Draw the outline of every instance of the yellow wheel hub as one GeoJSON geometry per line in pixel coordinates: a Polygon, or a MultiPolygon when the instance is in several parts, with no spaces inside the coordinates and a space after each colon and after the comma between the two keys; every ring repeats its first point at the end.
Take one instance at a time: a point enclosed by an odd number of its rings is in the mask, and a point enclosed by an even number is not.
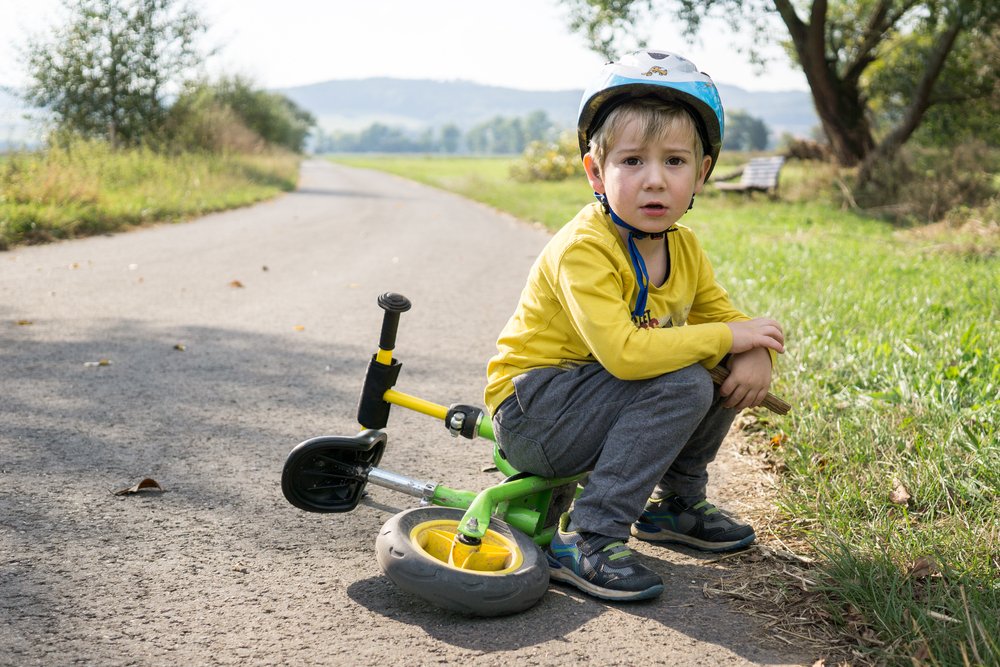
{"type": "Polygon", "coordinates": [[[523,555],[514,541],[492,530],[487,530],[480,545],[467,545],[459,541],[458,520],[435,520],[421,523],[413,528],[410,535],[411,542],[430,557],[457,569],[479,572],[486,574],[503,574],[517,569],[523,561],[523,555]]]}

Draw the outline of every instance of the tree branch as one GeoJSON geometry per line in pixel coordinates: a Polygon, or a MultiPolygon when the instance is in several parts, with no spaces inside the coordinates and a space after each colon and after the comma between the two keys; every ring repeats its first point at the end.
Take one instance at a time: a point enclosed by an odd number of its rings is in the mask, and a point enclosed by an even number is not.
{"type": "Polygon", "coordinates": [[[884,33],[889,25],[886,21],[891,4],[891,0],[881,0],[872,12],[866,25],[852,61],[847,63],[845,70],[845,79],[852,80],[857,80],[866,67],[876,59],[873,54],[875,49],[884,37],[884,33]]]}
{"type": "Polygon", "coordinates": [[[881,0],[873,12],[866,26],[854,59],[845,68],[845,80],[858,80],[864,71],[876,58],[874,51],[885,38],[885,33],[893,26],[911,9],[918,4],[919,0],[910,0],[900,5],[896,11],[892,11],[893,0],[881,0]]]}
{"type": "Polygon", "coordinates": [[[800,44],[805,44],[807,26],[799,17],[795,9],[789,0],[774,0],[774,4],[777,10],[788,30],[797,49],[800,50],[800,44]]]}
{"type": "Polygon", "coordinates": [[[954,22],[942,35],[937,45],[930,55],[925,72],[916,89],[911,103],[907,109],[901,122],[895,129],[890,132],[883,143],[891,147],[898,146],[905,142],[916,129],[930,104],[931,93],[955,44],[957,38],[963,26],[962,16],[959,10],[954,17],[954,22]]]}

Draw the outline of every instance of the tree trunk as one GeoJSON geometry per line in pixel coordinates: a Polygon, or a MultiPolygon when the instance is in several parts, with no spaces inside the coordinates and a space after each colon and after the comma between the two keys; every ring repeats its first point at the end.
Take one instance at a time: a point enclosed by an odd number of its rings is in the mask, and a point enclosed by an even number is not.
{"type": "Polygon", "coordinates": [[[789,0],[775,0],[775,5],[790,34],[799,60],[812,92],[815,107],[831,146],[832,153],[840,166],[850,167],[858,164],[874,149],[875,143],[866,113],[866,105],[858,85],[857,73],[847,78],[838,77],[834,62],[826,57],[826,0],[813,0],[808,24],[802,21],[789,0]]]}
{"type": "Polygon", "coordinates": [[[812,87],[815,106],[825,132],[830,142],[832,152],[839,165],[846,167],[854,166],[864,160],[875,147],[871,129],[866,113],[866,106],[862,99],[856,82],[829,81],[827,85],[816,85],[812,83],[813,79],[807,71],[807,77],[812,87]]]}

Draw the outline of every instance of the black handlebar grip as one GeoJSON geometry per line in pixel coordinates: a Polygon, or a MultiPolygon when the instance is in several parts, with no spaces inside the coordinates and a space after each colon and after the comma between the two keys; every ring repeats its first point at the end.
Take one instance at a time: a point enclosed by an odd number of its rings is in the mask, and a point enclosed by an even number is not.
{"type": "Polygon", "coordinates": [[[405,296],[387,291],[378,297],[378,304],[385,312],[380,336],[379,349],[390,350],[394,349],[400,313],[408,311],[411,307],[411,303],[405,296]]]}

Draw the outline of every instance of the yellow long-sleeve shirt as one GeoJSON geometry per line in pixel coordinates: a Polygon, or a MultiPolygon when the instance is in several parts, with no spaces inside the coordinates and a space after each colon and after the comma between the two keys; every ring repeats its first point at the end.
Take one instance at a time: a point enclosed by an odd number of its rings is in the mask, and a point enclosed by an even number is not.
{"type": "Polygon", "coordinates": [[[513,391],[513,378],[536,367],[570,367],[583,363],[598,362],[617,378],[632,380],[650,378],[697,363],[709,368],[716,366],[732,347],[732,334],[725,322],[750,319],[734,308],[726,291],[715,280],[713,269],[699,241],[690,229],[678,224],[667,233],[671,272],[662,286],[648,285],[647,314],[640,323],[632,320],[632,308],[639,290],[625,244],[610,218],[596,202],[586,207],[551,239],[533,265],[515,311],[498,337],[498,353],[489,361],[485,402],[491,414],[513,391]]]}

